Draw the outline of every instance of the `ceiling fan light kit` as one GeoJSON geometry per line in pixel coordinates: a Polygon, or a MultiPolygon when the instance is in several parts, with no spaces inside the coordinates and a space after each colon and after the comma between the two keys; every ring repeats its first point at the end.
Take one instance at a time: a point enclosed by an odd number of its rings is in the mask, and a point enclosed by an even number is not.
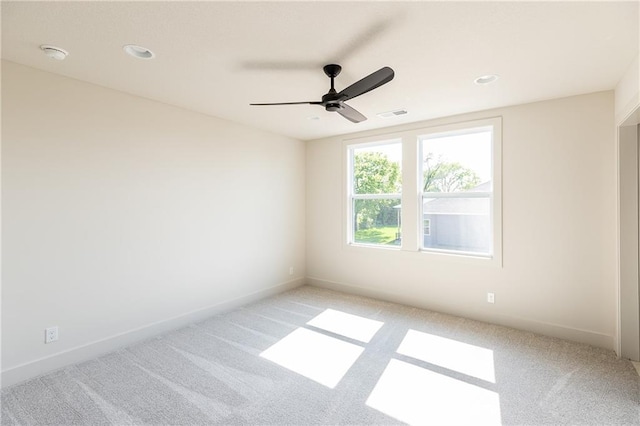
{"type": "Polygon", "coordinates": [[[327,112],[336,112],[353,123],[358,123],[366,120],[367,118],[359,112],[345,103],[348,100],[357,97],[391,81],[394,77],[394,71],[388,67],[384,67],[354,83],[348,87],[339,92],[335,91],[334,80],[340,74],[342,67],[336,64],[328,64],[323,67],[324,72],[331,80],[331,89],[323,96],[321,101],[286,102],[284,103],[254,103],[249,105],[256,106],[287,105],[306,104],[323,106],[327,112]]]}

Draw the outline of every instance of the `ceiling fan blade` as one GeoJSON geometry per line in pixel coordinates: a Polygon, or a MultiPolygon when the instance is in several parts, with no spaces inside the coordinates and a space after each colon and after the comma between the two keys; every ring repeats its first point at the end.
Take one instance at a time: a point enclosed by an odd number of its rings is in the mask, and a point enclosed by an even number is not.
{"type": "Polygon", "coordinates": [[[394,71],[389,67],[384,67],[379,70],[356,82],[340,92],[339,91],[340,100],[345,101],[363,94],[391,81],[394,77],[394,71]]]}
{"type": "Polygon", "coordinates": [[[251,103],[250,106],[262,106],[281,105],[294,105],[303,104],[320,105],[323,103],[321,102],[311,101],[307,101],[305,102],[295,102],[275,103],[251,103]]]}
{"type": "Polygon", "coordinates": [[[353,108],[346,104],[342,104],[342,108],[337,110],[338,113],[350,121],[354,123],[358,123],[367,120],[367,118],[359,112],[353,108]]]}

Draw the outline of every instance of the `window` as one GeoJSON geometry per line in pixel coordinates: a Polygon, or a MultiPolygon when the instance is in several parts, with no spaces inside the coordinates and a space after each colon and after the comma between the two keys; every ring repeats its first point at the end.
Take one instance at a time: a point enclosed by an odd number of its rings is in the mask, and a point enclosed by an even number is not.
{"type": "Polygon", "coordinates": [[[402,171],[401,167],[402,147],[400,140],[353,146],[348,148],[349,160],[349,220],[350,224],[349,243],[356,244],[378,245],[392,247],[399,247],[401,243],[401,187],[402,171]]]}
{"type": "Polygon", "coordinates": [[[493,129],[490,125],[482,127],[439,133],[430,133],[419,136],[421,159],[421,202],[424,236],[421,242],[421,248],[427,250],[449,251],[470,254],[491,256],[492,252],[492,195],[493,191],[492,150],[493,129]]]}
{"type": "Polygon", "coordinates": [[[465,259],[476,258],[500,265],[502,256],[501,179],[501,117],[470,122],[451,124],[415,130],[408,130],[375,138],[352,139],[344,142],[347,163],[346,188],[347,215],[345,240],[349,246],[359,246],[396,248],[402,251],[430,253],[434,256],[457,255],[465,259]]]}

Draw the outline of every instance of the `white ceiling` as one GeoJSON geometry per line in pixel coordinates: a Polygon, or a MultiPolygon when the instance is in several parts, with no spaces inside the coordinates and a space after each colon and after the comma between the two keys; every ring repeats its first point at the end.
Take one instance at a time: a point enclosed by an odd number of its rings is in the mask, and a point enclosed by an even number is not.
{"type": "Polygon", "coordinates": [[[2,58],[26,65],[289,136],[305,140],[532,101],[613,89],[638,52],[638,2],[171,2],[2,2],[2,58]],[[336,62],[344,67],[335,84],[338,91],[383,66],[394,68],[396,75],[392,82],[348,102],[370,119],[357,125],[316,105],[250,107],[249,102],[280,102],[318,100],[329,89],[329,79],[323,74],[322,65],[336,62]],[[147,47],[157,54],[154,60],[138,60],[126,55],[121,46],[132,43],[147,47]],[[50,60],[38,49],[42,43],[65,48],[70,53],[65,61],[50,60]],[[473,79],[484,74],[498,74],[501,78],[490,86],[475,86],[473,79]],[[410,114],[389,119],[377,118],[376,113],[405,108],[410,114]]]}

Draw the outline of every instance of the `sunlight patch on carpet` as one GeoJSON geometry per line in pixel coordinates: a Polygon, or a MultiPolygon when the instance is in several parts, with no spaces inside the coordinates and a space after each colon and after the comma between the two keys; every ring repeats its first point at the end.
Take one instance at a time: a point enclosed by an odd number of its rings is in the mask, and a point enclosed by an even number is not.
{"type": "Polygon", "coordinates": [[[410,329],[404,338],[397,351],[398,353],[483,380],[491,383],[495,383],[494,355],[492,350],[472,345],[458,341],[410,329]]]}
{"type": "Polygon", "coordinates": [[[292,371],[330,388],[334,388],[358,358],[364,349],[359,346],[313,331],[303,328],[299,328],[294,331],[261,353],[260,356],[292,371]]]}
{"type": "Polygon", "coordinates": [[[404,422],[411,424],[460,425],[464,424],[483,425],[501,425],[500,401],[497,393],[399,360],[391,359],[365,404],[370,407],[404,422]]]}
{"type": "Polygon", "coordinates": [[[385,323],[379,321],[373,320],[359,316],[331,309],[326,310],[306,323],[312,326],[356,340],[360,341],[364,343],[368,343],[383,325],[385,323]]]}

